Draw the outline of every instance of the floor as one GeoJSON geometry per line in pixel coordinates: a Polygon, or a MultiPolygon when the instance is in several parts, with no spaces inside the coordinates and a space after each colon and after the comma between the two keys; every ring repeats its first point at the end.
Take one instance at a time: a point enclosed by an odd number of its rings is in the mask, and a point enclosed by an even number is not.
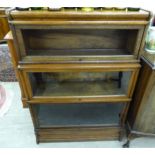
{"type": "MultiPolygon", "coordinates": [[[[11,91],[12,93],[11,105],[8,112],[2,117],[0,119],[0,148],[52,148],[93,148],[121,148],[123,143],[122,143],[118,141],[109,141],[89,142],[76,142],[46,143],[40,143],[38,146],[36,143],[33,128],[32,122],[30,117],[29,110],[27,109],[23,109],[22,106],[20,98],[20,91],[19,86],[17,82],[0,82],[0,84],[4,86],[6,90],[7,91],[11,91]]],[[[151,148],[155,147],[155,138],[137,138],[132,141],[130,147],[138,148],[143,147],[147,148],[151,148]]]]}

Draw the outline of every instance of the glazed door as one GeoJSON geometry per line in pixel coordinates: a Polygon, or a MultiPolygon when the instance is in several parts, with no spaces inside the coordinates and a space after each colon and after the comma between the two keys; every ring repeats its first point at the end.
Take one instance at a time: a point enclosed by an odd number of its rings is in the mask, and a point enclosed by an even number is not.
{"type": "Polygon", "coordinates": [[[69,103],[78,102],[103,102],[130,101],[138,73],[139,64],[131,64],[127,65],[123,64],[98,64],[93,65],[83,64],[66,64],[52,65],[46,64],[48,65],[40,65],[40,67],[37,65],[31,65],[30,69],[27,65],[23,66],[20,66],[24,68],[21,73],[23,75],[29,95],[30,99],[37,102],[52,102],[56,103],[63,102],[69,103]],[[133,68],[126,68],[131,67],[133,68]]]}

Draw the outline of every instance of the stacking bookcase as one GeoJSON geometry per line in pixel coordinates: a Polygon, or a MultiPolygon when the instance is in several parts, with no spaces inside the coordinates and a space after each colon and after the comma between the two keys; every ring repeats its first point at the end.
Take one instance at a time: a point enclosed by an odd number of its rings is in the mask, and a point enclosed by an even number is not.
{"type": "Polygon", "coordinates": [[[13,36],[13,40],[8,38],[9,43],[15,70],[16,70],[21,88],[23,105],[29,107],[34,125],[37,142],[64,141],[99,140],[105,140],[121,139],[124,133],[125,121],[128,110],[137,79],[140,67],[139,58],[141,56],[147,28],[150,21],[150,12],[141,9],[136,12],[109,12],[95,11],[91,12],[75,11],[18,11],[14,9],[8,12],[10,26],[13,36]]]}

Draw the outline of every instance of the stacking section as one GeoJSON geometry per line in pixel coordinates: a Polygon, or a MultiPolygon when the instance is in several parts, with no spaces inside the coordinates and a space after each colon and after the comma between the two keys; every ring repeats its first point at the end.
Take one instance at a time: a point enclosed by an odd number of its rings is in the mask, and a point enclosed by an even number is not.
{"type": "Polygon", "coordinates": [[[29,98],[31,103],[38,102],[61,102],[69,103],[76,102],[103,102],[107,101],[112,102],[121,101],[125,101],[127,102],[131,100],[131,92],[135,82],[136,77],[138,73],[138,70],[140,66],[138,63],[114,63],[112,64],[106,63],[104,64],[44,64],[40,65],[36,64],[32,65],[19,65],[19,71],[22,78],[25,82],[25,86],[28,92],[29,98]]]}
{"type": "Polygon", "coordinates": [[[78,28],[81,26],[73,25],[75,26],[70,26],[66,27],[62,26],[51,26],[41,27],[37,30],[35,26],[26,26],[24,30],[22,26],[18,26],[17,32],[17,42],[24,42],[19,46],[21,61],[27,63],[38,62],[42,63],[43,62],[48,62],[54,61],[52,62],[72,61],[77,62],[94,61],[103,61],[110,57],[115,60],[120,59],[120,60],[125,59],[131,60],[136,59],[140,45],[141,39],[144,31],[141,31],[141,27],[136,27],[132,28],[131,26],[126,26],[120,30],[120,26],[116,26],[115,29],[108,26],[106,28],[103,26],[94,26],[78,28]]]}
{"type": "Polygon", "coordinates": [[[9,22],[11,25],[13,32],[14,40],[16,44],[16,48],[20,63],[78,63],[111,61],[125,61],[132,62],[136,60],[141,54],[141,50],[143,46],[144,41],[145,31],[149,23],[150,17],[150,13],[144,10],[140,10],[136,12],[108,12],[96,11],[92,12],[72,11],[21,11],[13,10],[8,13],[10,18],[9,22]]]}
{"type": "Polygon", "coordinates": [[[99,140],[106,140],[121,139],[124,132],[125,121],[129,106],[137,79],[140,67],[139,59],[143,47],[146,32],[150,19],[150,12],[141,9],[136,12],[113,12],[93,11],[89,12],[77,11],[74,10],[70,11],[61,10],[47,11],[26,11],[10,10],[8,14],[10,26],[13,34],[15,50],[12,51],[12,55],[16,56],[16,68],[19,75],[22,86],[26,95],[26,103],[28,104],[34,125],[37,142],[64,141],[99,140]]]}

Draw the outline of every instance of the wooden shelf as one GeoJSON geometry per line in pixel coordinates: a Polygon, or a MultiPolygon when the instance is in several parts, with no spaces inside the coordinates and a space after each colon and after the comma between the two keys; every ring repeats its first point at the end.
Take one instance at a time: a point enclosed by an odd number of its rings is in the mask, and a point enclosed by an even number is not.
{"type": "Polygon", "coordinates": [[[27,53],[29,53],[29,56],[52,56],[50,57],[57,56],[64,56],[62,57],[68,56],[72,57],[79,56],[83,57],[83,56],[87,57],[92,56],[107,56],[105,55],[113,56],[130,55],[128,56],[132,55],[131,52],[128,51],[124,49],[70,49],[66,50],[68,49],[62,50],[57,49],[53,50],[31,50],[27,53]]]}
{"type": "Polygon", "coordinates": [[[115,63],[115,62],[119,63],[123,62],[128,63],[132,63],[139,62],[135,56],[131,55],[108,55],[100,56],[102,55],[94,56],[91,55],[87,56],[26,56],[19,61],[19,64],[23,65],[24,64],[36,64],[40,63],[44,64],[48,63],[55,64],[64,64],[71,63],[69,64],[78,63],[115,63]]]}
{"type": "Polygon", "coordinates": [[[131,52],[127,50],[123,49],[70,49],[68,50],[34,50],[29,51],[29,55],[22,58],[22,59],[20,62],[20,64],[33,63],[71,63],[76,62],[74,63],[79,63],[84,62],[82,63],[97,62],[99,63],[104,62],[118,62],[122,61],[127,62],[136,62],[136,56],[133,56],[131,52]]]}
{"type": "Polygon", "coordinates": [[[53,83],[48,82],[44,84],[40,85],[37,86],[35,91],[34,96],[50,96],[52,97],[57,96],[55,97],[62,96],[88,96],[105,95],[125,95],[125,88],[118,88],[118,82],[116,81],[109,82],[103,81],[99,81],[97,82],[67,82],[53,83]]]}

